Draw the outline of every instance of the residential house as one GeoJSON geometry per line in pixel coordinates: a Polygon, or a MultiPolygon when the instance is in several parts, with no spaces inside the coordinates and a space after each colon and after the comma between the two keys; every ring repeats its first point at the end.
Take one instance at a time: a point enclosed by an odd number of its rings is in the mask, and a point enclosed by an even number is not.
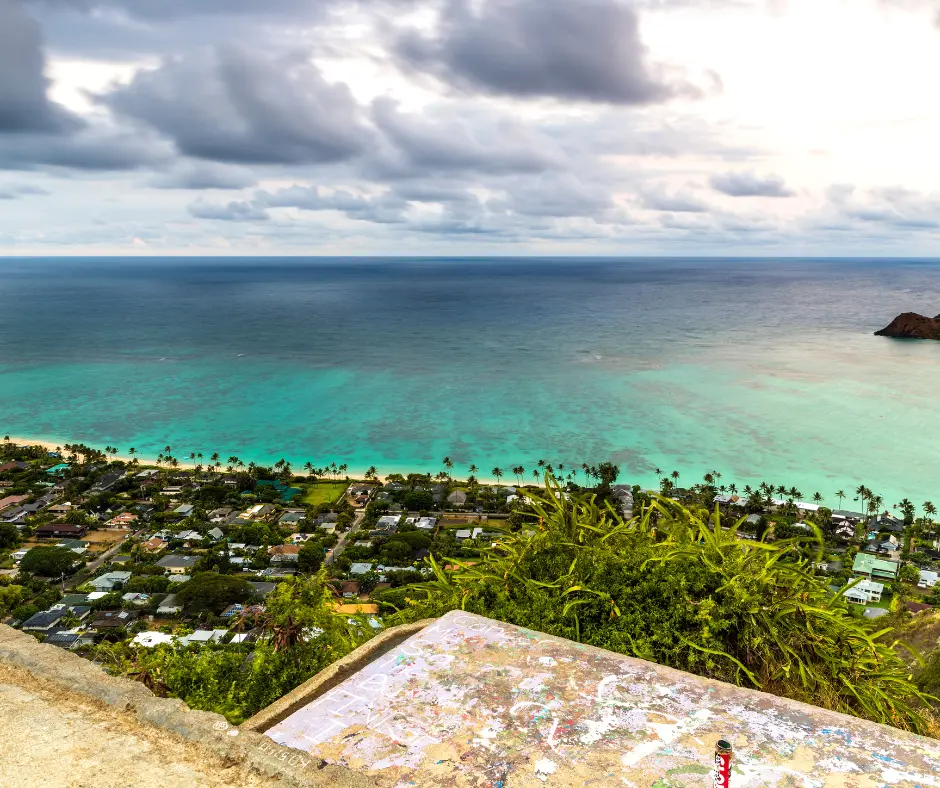
{"type": "Polygon", "coordinates": [[[865,551],[878,554],[889,554],[898,549],[897,547],[896,541],[873,539],[866,543],[865,547],[865,551]]]}
{"type": "Polygon", "coordinates": [[[453,505],[464,506],[467,501],[467,495],[464,491],[456,490],[447,496],[447,502],[453,505]]]}
{"type": "Polygon", "coordinates": [[[268,554],[271,558],[271,563],[292,562],[296,562],[299,557],[299,553],[302,548],[300,545],[278,545],[268,549],[268,554]]]}
{"type": "Polygon", "coordinates": [[[899,562],[885,559],[866,553],[858,553],[855,558],[853,569],[854,574],[865,576],[872,580],[887,580],[892,581],[897,579],[899,570],[899,562]]]}
{"type": "Polygon", "coordinates": [[[400,521],[400,517],[395,515],[387,515],[379,518],[374,528],[370,533],[375,534],[388,534],[396,532],[400,521]]]}
{"type": "Polygon", "coordinates": [[[117,528],[130,529],[136,522],[139,517],[135,514],[128,512],[124,512],[107,521],[106,525],[112,528],[117,528]]]}
{"type": "Polygon", "coordinates": [[[458,542],[473,538],[472,537],[472,531],[469,529],[460,529],[455,532],[455,537],[458,542]]]}
{"type": "Polygon", "coordinates": [[[911,601],[906,601],[905,606],[910,613],[915,614],[931,611],[934,609],[932,605],[911,601]]]}
{"type": "Polygon", "coordinates": [[[314,537],[314,535],[301,532],[291,534],[288,538],[288,541],[292,544],[302,544],[314,537]]]}
{"type": "Polygon", "coordinates": [[[63,503],[55,504],[48,509],[49,513],[59,516],[64,516],[75,507],[69,502],[65,502],[63,503]]]}
{"type": "Polygon", "coordinates": [[[168,579],[171,585],[178,585],[189,581],[192,577],[188,574],[171,574],[168,579]]]}
{"type": "Polygon", "coordinates": [[[12,506],[21,504],[30,497],[27,495],[13,495],[0,499],[0,512],[12,506]]]}
{"type": "Polygon", "coordinates": [[[252,587],[255,596],[263,598],[267,596],[276,589],[276,584],[272,582],[268,582],[248,581],[248,585],[252,587]]]}
{"type": "Polygon", "coordinates": [[[189,645],[203,645],[209,643],[218,643],[228,634],[228,630],[224,629],[218,629],[214,630],[197,630],[182,641],[189,645]]]}
{"type": "Polygon", "coordinates": [[[154,536],[142,544],[142,548],[147,552],[156,553],[161,551],[166,548],[168,541],[158,536],[154,536]]]}
{"type": "Polygon", "coordinates": [[[124,470],[116,470],[104,474],[91,488],[93,492],[100,492],[108,490],[124,477],[124,470]]]}
{"type": "Polygon", "coordinates": [[[834,510],[832,513],[832,522],[837,524],[845,522],[851,524],[856,524],[863,521],[865,517],[864,513],[849,511],[851,510],[834,510]]]}
{"type": "Polygon", "coordinates": [[[23,527],[26,523],[27,518],[32,514],[27,508],[25,504],[24,506],[9,508],[0,514],[0,522],[16,525],[19,528],[23,527]]]}
{"type": "Polygon", "coordinates": [[[51,609],[34,614],[21,625],[22,631],[45,633],[49,633],[58,627],[62,628],[59,621],[69,615],[69,611],[64,608],[51,608],[51,609]]]}
{"type": "Polygon", "coordinates": [[[220,523],[225,522],[225,520],[235,511],[230,508],[218,508],[208,513],[208,520],[213,523],[220,523]]]}
{"type": "Polygon", "coordinates": [[[146,593],[134,592],[127,592],[122,597],[122,601],[138,606],[143,606],[149,603],[150,595],[146,593]]]}
{"type": "Polygon", "coordinates": [[[191,504],[182,504],[174,509],[172,513],[180,517],[185,518],[191,516],[195,510],[195,506],[191,504]]]}
{"type": "Polygon", "coordinates": [[[224,533],[220,528],[216,527],[209,530],[207,535],[216,541],[223,539],[224,533]]]}
{"type": "Polygon", "coordinates": [[[10,558],[16,563],[22,560],[29,551],[29,548],[20,548],[10,554],[10,558]]]}
{"type": "Polygon", "coordinates": [[[854,539],[856,535],[856,530],[855,525],[846,523],[837,527],[835,530],[835,537],[844,541],[850,541],[854,539]]]}
{"type": "Polygon", "coordinates": [[[844,598],[849,602],[864,605],[870,602],[880,602],[884,589],[884,584],[867,580],[861,580],[853,587],[844,593],[844,598]]]}
{"type": "Polygon", "coordinates": [[[198,530],[186,530],[176,534],[175,539],[185,542],[201,542],[204,537],[198,530]]]}
{"type": "Polygon", "coordinates": [[[358,598],[360,591],[360,583],[357,581],[345,581],[341,583],[339,591],[341,596],[347,599],[358,598]]]}
{"type": "Polygon", "coordinates": [[[437,519],[433,517],[418,517],[414,524],[419,530],[432,531],[436,528],[437,519]]]}
{"type": "Polygon", "coordinates": [[[56,544],[57,547],[68,549],[79,555],[83,555],[88,549],[90,542],[79,540],[66,539],[56,544]]]}
{"type": "Polygon", "coordinates": [[[178,575],[185,574],[189,569],[193,568],[199,560],[199,556],[180,555],[173,554],[162,557],[155,565],[174,575],[178,575]]]}
{"type": "Polygon", "coordinates": [[[175,615],[183,611],[182,605],[177,602],[177,598],[175,594],[169,594],[161,602],[157,609],[157,615],[175,615]]]}
{"type": "Polygon", "coordinates": [[[937,571],[924,570],[920,570],[919,574],[918,587],[921,588],[932,588],[936,586],[940,577],[937,571]]]}
{"type": "Polygon", "coordinates": [[[156,506],[145,503],[137,503],[133,508],[136,513],[144,520],[149,520],[156,510],[156,506]]]}
{"type": "Polygon", "coordinates": [[[903,533],[904,529],[904,521],[889,515],[876,518],[874,517],[869,520],[867,525],[870,530],[881,531],[887,531],[893,533],[903,533]]]}
{"type": "Polygon", "coordinates": [[[110,560],[110,565],[121,565],[134,562],[131,555],[122,554],[113,556],[110,560]]]}
{"type": "Polygon", "coordinates": [[[288,510],[279,518],[279,524],[287,526],[288,525],[294,525],[305,520],[306,518],[306,512],[303,510],[288,510]]]}
{"type": "MultiPolygon", "coordinates": [[[[633,518],[634,500],[632,489],[629,485],[623,484],[619,485],[614,485],[611,489],[611,497],[619,505],[621,515],[626,519],[633,518]]],[[[738,505],[737,500],[732,503],[738,505]]]]}
{"type": "Polygon", "coordinates": [[[87,532],[87,526],[62,522],[56,522],[39,526],[34,532],[36,537],[41,538],[47,538],[51,537],[62,538],[71,538],[76,539],[84,536],[87,532]]]}
{"type": "Polygon", "coordinates": [[[353,575],[364,575],[372,571],[373,563],[361,563],[354,563],[350,566],[349,573],[353,575]]]}
{"type": "Polygon", "coordinates": [[[48,635],[43,641],[44,644],[51,645],[70,650],[78,647],[80,638],[79,634],[67,632],[57,632],[48,635]]]}
{"type": "Polygon", "coordinates": [[[133,572],[125,571],[112,571],[90,580],[89,583],[97,592],[108,592],[121,587],[130,580],[133,572]]]}
{"type": "Polygon", "coordinates": [[[53,607],[60,607],[73,608],[77,606],[84,606],[88,599],[88,594],[70,594],[65,596],[56,603],[53,607]]]}
{"type": "Polygon", "coordinates": [[[120,611],[100,611],[88,627],[98,632],[121,629],[125,629],[130,625],[136,621],[140,614],[136,611],[120,611]]]}

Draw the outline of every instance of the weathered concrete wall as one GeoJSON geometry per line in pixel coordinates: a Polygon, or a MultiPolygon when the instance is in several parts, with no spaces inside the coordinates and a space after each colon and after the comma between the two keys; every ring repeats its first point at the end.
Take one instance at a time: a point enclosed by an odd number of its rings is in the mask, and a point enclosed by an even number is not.
{"type": "Polygon", "coordinates": [[[348,678],[366,667],[372,662],[392,650],[400,646],[405,640],[433,623],[435,619],[426,619],[416,623],[403,625],[385,630],[340,660],[328,666],[304,683],[245,722],[240,729],[262,732],[341,683],[348,678]]]}
{"type": "MultiPolygon", "coordinates": [[[[180,746],[205,752],[208,757],[216,758],[229,765],[237,765],[257,774],[276,779],[281,785],[318,786],[334,788],[364,788],[375,784],[369,775],[313,758],[308,753],[280,746],[258,733],[231,727],[220,715],[190,709],[179,700],[159,698],[139,683],[107,675],[101,668],[78,656],[56,647],[38,643],[33,637],[0,624],[0,663],[27,671],[38,681],[56,685],[64,692],[76,693],[129,714],[142,726],[149,726],[171,736],[180,746]]],[[[48,741],[45,746],[55,749],[56,741],[48,741]]]]}
{"type": "Polygon", "coordinates": [[[274,741],[307,750],[312,756],[372,774],[383,787],[428,786],[526,788],[614,785],[636,788],[707,788],[717,740],[730,740],[734,747],[731,787],[874,788],[940,788],[940,742],[757,691],[748,690],[458,611],[448,614],[266,731],[274,741]]]}
{"type": "MultiPolygon", "coordinates": [[[[6,747],[40,746],[39,762],[55,765],[57,709],[68,719],[67,736],[103,743],[101,752],[86,756],[95,763],[94,779],[42,780],[53,788],[72,785],[126,788],[127,783],[175,788],[190,774],[192,785],[207,788],[265,788],[269,785],[408,788],[538,788],[615,785],[624,788],[709,788],[715,740],[730,739],[735,749],[731,788],[940,788],[940,742],[769,695],[728,685],[457,611],[441,619],[386,631],[235,730],[218,715],[190,710],[180,701],[156,698],[143,685],[109,676],[88,661],[0,625],[0,712],[19,715],[6,747]],[[118,715],[131,739],[100,738],[101,728],[118,715]],[[146,751],[153,744],[146,764],[130,765],[126,749],[146,751]],[[127,770],[127,780],[109,782],[108,765],[127,770]],[[161,758],[168,759],[164,779],[150,779],[161,758]],[[51,740],[29,735],[32,730],[49,732],[51,740]],[[214,776],[210,766],[226,770],[214,776]]],[[[36,779],[9,769],[0,772],[0,786],[32,788],[36,779]]]]}

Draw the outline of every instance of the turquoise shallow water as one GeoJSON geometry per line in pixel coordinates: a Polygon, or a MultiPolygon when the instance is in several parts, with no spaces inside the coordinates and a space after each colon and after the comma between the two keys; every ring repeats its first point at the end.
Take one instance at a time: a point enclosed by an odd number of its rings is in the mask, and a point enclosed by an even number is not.
{"type": "Polygon", "coordinates": [[[864,483],[893,503],[905,495],[919,502],[938,497],[940,343],[895,341],[871,336],[900,311],[940,312],[940,264],[934,261],[706,260],[9,260],[0,261],[0,430],[11,434],[130,447],[153,457],[169,443],[179,458],[198,451],[257,460],[348,464],[351,469],[438,471],[446,454],[463,470],[467,465],[534,468],[538,458],[569,465],[615,460],[630,483],[654,484],[653,468],[678,471],[689,484],[712,468],[741,485],[765,480],[826,495],[864,483]]]}

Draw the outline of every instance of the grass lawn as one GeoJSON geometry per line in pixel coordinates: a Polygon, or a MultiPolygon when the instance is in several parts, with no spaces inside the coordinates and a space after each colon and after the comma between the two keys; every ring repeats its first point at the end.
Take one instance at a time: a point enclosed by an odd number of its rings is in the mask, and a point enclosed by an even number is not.
{"type": "Polygon", "coordinates": [[[306,504],[315,506],[324,503],[333,503],[340,499],[348,486],[346,482],[317,482],[306,487],[304,491],[302,500],[306,504]]]}

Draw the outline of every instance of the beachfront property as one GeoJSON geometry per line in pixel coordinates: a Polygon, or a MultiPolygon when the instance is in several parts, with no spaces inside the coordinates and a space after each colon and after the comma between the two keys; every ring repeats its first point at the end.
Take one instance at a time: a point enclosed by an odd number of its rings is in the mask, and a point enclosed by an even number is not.
{"type": "Polygon", "coordinates": [[[896,561],[884,559],[867,553],[858,553],[853,564],[853,573],[866,577],[870,580],[881,579],[892,581],[897,580],[900,564],[896,561]]]}

